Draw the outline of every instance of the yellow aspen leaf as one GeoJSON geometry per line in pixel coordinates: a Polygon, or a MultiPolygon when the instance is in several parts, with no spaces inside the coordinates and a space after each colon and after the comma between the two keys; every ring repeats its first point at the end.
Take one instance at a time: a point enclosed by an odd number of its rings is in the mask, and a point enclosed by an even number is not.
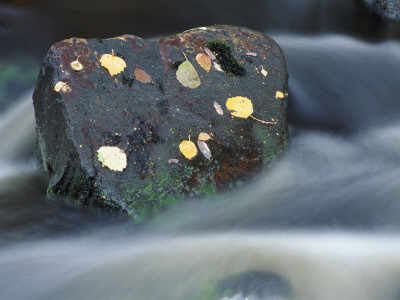
{"type": "Polygon", "coordinates": [[[193,65],[187,60],[180,64],[176,73],[177,80],[183,85],[183,86],[188,87],[193,89],[199,87],[201,83],[197,72],[193,65]]]}
{"type": "Polygon", "coordinates": [[[214,107],[219,115],[223,115],[224,113],[221,106],[215,101],[214,102],[214,107]]]}
{"type": "Polygon", "coordinates": [[[211,153],[209,148],[207,144],[203,141],[199,141],[201,140],[197,141],[197,144],[200,150],[200,151],[205,158],[209,160],[211,159],[211,153]]]}
{"type": "Polygon", "coordinates": [[[202,132],[201,132],[198,137],[198,140],[201,141],[207,141],[211,139],[211,136],[209,134],[202,132]]]}
{"type": "Polygon", "coordinates": [[[196,60],[201,67],[207,72],[209,72],[211,67],[211,61],[210,57],[206,54],[202,53],[198,53],[196,56],[196,60]]]}
{"type": "Polygon", "coordinates": [[[284,93],[280,91],[276,91],[276,96],[275,97],[276,99],[281,98],[281,99],[284,98],[284,93]]]}
{"type": "Polygon", "coordinates": [[[197,155],[197,149],[194,143],[188,140],[185,140],[180,143],[179,148],[182,153],[187,159],[191,159],[197,155]]]}
{"type": "Polygon", "coordinates": [[[69,85],[65,82],[59,81],[59,83],[58,81],[54,87],[54,91],[59,92],[60,90],[64,93],[70,93],[72,90],[69,85]]]}
{"type": "Polygon", "coordinates": [[[111,76],[118,74],[123,71],[126,67],[126,65],[125,61],[121,58],[117,56],[114,56],[114,54],[103,54],[100,60],[101,65],[106,68],[109,72],[111,76]]]}
{"type": "Polygon", "coordinates": [[[136,68],[134,72],[134,75],[137,80],[142,83],[150,83],[152,81],[152,77],[146,72],[145,71],[138,68],[136,68]]]}
{"type": "Polygon", "coordinates": [[[231,112],[232,115],[237,117],[244,118],[248,118],[253,112],[253,105],[250,99],[241,96],[237,96],[237,97],[228,98],[226,104],[227,109],[231,112]]]}
{"type": "Polygon", "coordinates": [[[98,160],[103,163],[102,164],[103,168],[104,166],[114,171],[119,171],[121,172],[126,168],[127,164],[127,157],[124,151],[121,149],[117,147],[105,146],[101,146],[97,151],[98,160]]]}
{"type": "Polygon", "coordinates": [[[72,64],[70,64],[72,69],[76,71],[79,71],[83,69],[83,67],[81,63],[77,60],[74,61],[70,63],[72,64]]]}

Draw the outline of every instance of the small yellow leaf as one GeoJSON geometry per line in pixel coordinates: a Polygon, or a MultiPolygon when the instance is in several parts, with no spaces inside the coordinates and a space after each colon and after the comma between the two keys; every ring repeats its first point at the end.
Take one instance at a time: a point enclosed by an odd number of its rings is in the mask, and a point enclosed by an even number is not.
{"type": "Polygon", "coordinates": [[[66,82],[59,81],[54,87],[54,91],[59,92],[60,90],[64,93],[70,93],[72,90],[66,82]]]}
{"type": "Polygon", "coordinates": [[[211,61],[210,57],[206,54],[202,53],[198,53],[196,57],[196,60],[201,67],[208,73],[211,67],[211,61]]]}
{"type": "Polygon", "coordinates": [[[198,140],[201,141],[206,141],[211,139],[211,136],[209,134],[202,132],[201,132],[198,137],[198,140]]]}
{"type": "Polygon", "coordinates": [[[54,87],[54,91],[55,91],[59,92],[64,85],[66,85],[66,82],[58,81],[54,87]]]}
{"type": "Polygon", "coordinates": [[[214,107],[219,115],[223,115],[224,113],[220,105],[215,101],[214,102],[214,107]]]}
{"type": "Polygon", "coordinates": [[[237,97],[228,98],[226,104],[227,109],[230,110],[232,115],[237,117],[244,118],[248,118],[253,112],[253,105],[250,99],[241,96],[237,96],[237,97]]]}
{"type": "Polygon", "coordinates": [[[180,150],[184,156],[188,159],[191,159],[197,155],[197,149],[194,143],[190,141],[186,140],[185,140],[181,142],[179,146],[180,150]]]}
{"type": "Polygon", "coordinates": [[[103,146],[99,148],[97,152],[99,161],[103,162],[102,163],[102,166],[105,166],[114,171],[121,171],[121,172],[126,168],[127,164],[127,157],[124,151],[121,149],[117,147],[105,146],[103,146]]]}
{"type": "Polygon", "coordinates": [[[207,141],[212,138],[211,137],[208,133],[202,132],[200,132],[199,134],[199,138],[198,136],[197,140],[202,141],[207,141]]]}
{"type": "Polygon", "coordinates": [[[203,156],[209,160],[211,159],[211,153],[209,148],[207,144],[203,141],[199,141],[201,140],[197,141],[197,144],[200,150],[200,151],[203,155],[203,156]]]}
{"type": "Polygon", "coordinates": [[[193,89],[199,87],[201,83],[197,72],[193,65],[187,60],[180,64],[176,73],[177,80],[183,85],[183,86],[188,87],[193,89]]]}
{"type": "Polygon", "coordinates": [[[284,93],[280,91],[276,91],[276,96],[275,97],[276,99],[281,98],[281,99],[284,98],[284,93]]]}
{"type": "Polygon", "coordinates": [[[109,72],[111,76],[118,74],[123,71],[126,67],[126,65],[125,61],[121,58],[112,54],[103,54],[100,60],[101,65],[106,68],[109,72]]]}
{"type": "Polygon", "coordinates": [[[83,69],[83,67],[81,63],[77,60],[74,61],[70,63],[71,67],[71,68],[77,71],[79,71],[83,69]]]}
{"type": "Polygon", "coordinates": [[[138,68],[136,68],[134,72],[134,75],[137,80],[142,83],[150,83],[152,81],[152,77],[146,72],[145,71],[138,68]]]}

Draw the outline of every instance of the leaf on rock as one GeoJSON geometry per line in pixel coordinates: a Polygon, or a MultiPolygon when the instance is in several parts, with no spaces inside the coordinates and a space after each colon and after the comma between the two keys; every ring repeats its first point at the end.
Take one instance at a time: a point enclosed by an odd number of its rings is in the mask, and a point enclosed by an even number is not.
{"type": "Polygon", "coordinates": [[[268,73],[263,67],[262,65],[261,67],[261,72],[264,77],[265,77],[269,74],[268,73]]]}
{"type": "Polygon", "coordinates": [[[201,67],[208,73],[211,67],[211,60],[209,56],[203,53],[200,53],[196,55],[196,60],[201,67]]]}
{"type": "Polygon", "coordinates": [[[202,132],[201,132],[198,137],[198,140],[201,141],[207,141],[211,139],[211,136],[209,134],[202,132]]]}
{"type": "Polygon", "coordinates": [[[101,152],[98,151],[97,154],[98,159],[101,163],[102,162],[104,161],[104,157],[101,152]]]}
{"type": "Polygon", "coordinates": [[[197,149],[194,143],[188,140],[185,140],[180,143],[179,148],[182,153],[187,159],[191,159],[197,155],[197,149]]]}
{"type": "Polygon", "coordinates": [[[109,72],[111,76],[118,74],[123,71],[126,67],[126,65],[125,61],[121,58],[112,54],[103,54],[100,60],[101,65],[106,68],[109,72]]]}
{"type": "Polygon", "coordinates": [[[83,67],[81,63],[77,60],[74,61],[70,63],[72,64],[70,64],[72,69],[76,71],[79,71],[83,69],[83,67]]]}
{"type": "Polygon", "coordinates": [[[101,146],[97,151],[97,156],[99,161],[102,162],[102,166],[105,166],[114,171],[121,171],[121,172],[126,168],[127,164],[127,157],[124,151],[121,149],[117,147],[105,146],[101,146]]]}
{"type": "Polygon", "coordinates": [[[208,47],[204,47],[204,50],[206,53],[210,58],[210,59],[214,61],[215,59],[216,61],[216,57],[215,55],[208,47]]]}
{"type": "Polygon", "coordinates": [[[275,97],[276,99],[280,98],[280,99],[284,98],[284,93],[280,91],[276,91],[276,96],[275,97]]]}
{"type": "Polygon", "coordinates": [[[200,151],[206,159],[210,160],[211,158],[211,153],[209,148],[207,144],[203,141],[199,141],[201,140],[197,141],[197,144],[200,150],[200,151]]]}
{"type": "Polygon", "coordinates": [[[146,72],[145,71],[140,69],[136,67],[135,72],[134,70],[134,75],[137,80],[142,83],[150,83],[152,81],[152,77],[146,72]]]}
{"type": "Polygon", "coordinates": [[[179,160],[177,159],[170,158],[172,159],[168,159],[168,163],[171,164],[172,163],[179,164],[179,160]]]}
{"type": "Polygon", "coordinates": [[[59,83],[58,81],[54,87],[54,91],[59,92],[60,90],[64,93],[70,93],[72,90],[69,85],[65,82],[59,81],[59,83]]]}
{"type": "Polygon", "coordinates": [[[224,113],[221,106],[215,101],[214,102],[214,107],[219,115],[223,115],[224,113]]]}
{"type": "Polygon", "coordinates": [[[248,118],[253,112],[253,105],[250,99],[241,96],[237,96],[237,97],[228,98],[226,104],[227,109],[231,112],[232,115],[237,117],[244,118],[248,118]]]}
{"type": "Polygon", "coordinates": [[[183,85],[183,86],[188,87],[193,89],[199,87],[201,83],[197,72],[193,65],[187,60],[180,64],[176,73],[177,80],[183,85]]]}
{"type": "Polygon", "coordinates": [[[214,67],[217,71],[221,72],[224,72],[219,64],[215,62],[213,62],[214,67]]]}

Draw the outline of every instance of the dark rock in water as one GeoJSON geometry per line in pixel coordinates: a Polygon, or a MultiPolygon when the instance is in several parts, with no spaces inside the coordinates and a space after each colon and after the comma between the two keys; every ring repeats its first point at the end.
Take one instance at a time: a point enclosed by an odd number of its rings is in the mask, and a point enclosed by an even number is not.
{"type": "Polygon", "coordinates": [[[390,19],[396,20],[400,20],[400,0],[365,0],[367,4],[379,14],[390,19]]]}
{"type": "Polygon", "coordinates": [[[53,45],[45,58],[33,97],[37,124],[38,147],[44,171],[49,180],[48,193],[68,194],[80,203],[124,210],[137,216],[168,206],[188,196],[207,195],[217,190],[224,190],[252,178],[285,151],[288,145],[288,134],[286,116],[288,76],[283,52],[271,38],[248,29],[229,26],[215,26],[194,29],[153,42],[129,35],[104,40],[71,38],[53,45]],[[204,52],[206,44],[215,50],[216,60],[212,62],[204,52]]]}

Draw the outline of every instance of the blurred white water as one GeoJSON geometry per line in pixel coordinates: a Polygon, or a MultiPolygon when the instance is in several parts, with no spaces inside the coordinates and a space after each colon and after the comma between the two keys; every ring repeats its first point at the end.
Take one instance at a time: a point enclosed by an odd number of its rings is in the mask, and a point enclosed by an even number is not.
{"type": "Polygon", "coordinates": [[[206,285],[223,279],[228,276],[253,271],[262,271],[280,275],[289,282],[293,299],[304,300],[335,300],[339,299],[370,300],[377,299],[394,300],[399,298],[400,252],[400,238],[392,236],[379,236],[367,234],[352,234],[329,232],[272,232],[266,233],[244,232],[183,236],[156,236],[132,239],[114,232],[114,237],[98,235],[85,236],[81,238],[58,240],[22,245],[11,251],[2,251],[0,258],[0,296],[4,299],[161,299],[170,300],[190,299],[206,285]]]}

